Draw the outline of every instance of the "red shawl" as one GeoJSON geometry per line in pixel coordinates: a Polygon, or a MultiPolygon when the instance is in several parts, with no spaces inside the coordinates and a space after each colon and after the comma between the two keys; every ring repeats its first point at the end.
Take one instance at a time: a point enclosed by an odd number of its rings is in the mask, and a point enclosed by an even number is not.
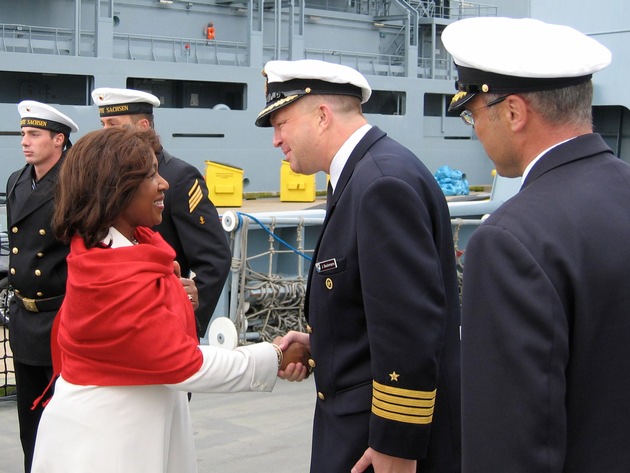
{"type": "Polygon", "coordinates": [[[199,350],[193,309],[180,281],[174,273],[173,261],[176,254],[160,235],[147,228],[139,227],[135,235],[139,245],[117,248],[86,248],[82,239],[76,236],[71,240],[71,250],[67,259],[68,276],[65,300],[56,319],[58,323],[58,334],[52,333],[53,356],[57,355],[55,373],[61,372],[64,379],[74,384],[107,386],[121,385],[171,384],[183,381],[198,371],[202,363],[202,355],[199,350]]]}

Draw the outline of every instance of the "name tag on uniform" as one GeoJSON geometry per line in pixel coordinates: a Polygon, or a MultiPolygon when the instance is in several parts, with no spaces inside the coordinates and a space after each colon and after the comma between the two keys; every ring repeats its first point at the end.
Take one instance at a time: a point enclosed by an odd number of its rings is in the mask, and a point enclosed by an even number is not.
{"type": "Polygon", "coordinates": [[[335,258],[319,262],[316,262],[315,266],[318,273],[334,269],[338,268],[337,267],[337,263],[335,258]]]}

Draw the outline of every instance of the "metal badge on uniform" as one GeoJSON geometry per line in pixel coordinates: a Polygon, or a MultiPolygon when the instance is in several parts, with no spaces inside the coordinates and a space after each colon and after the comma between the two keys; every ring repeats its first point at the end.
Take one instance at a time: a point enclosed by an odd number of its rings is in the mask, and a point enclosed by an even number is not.
{"type": "Polygon", "coordinates": [[[324,272],[330,270],[335,269],[339,266],[337,266],[337,262],[335,258],[319,262],[316,262],[315,266],[318,273],[324,272]]]}

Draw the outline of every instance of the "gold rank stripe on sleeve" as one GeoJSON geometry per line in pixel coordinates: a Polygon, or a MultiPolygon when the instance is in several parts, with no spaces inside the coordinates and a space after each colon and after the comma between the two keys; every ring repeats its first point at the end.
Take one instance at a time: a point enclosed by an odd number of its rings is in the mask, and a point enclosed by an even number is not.
{"type": "Polygon", "coordinates": [[[415,424],[431,424],[435,404],[436,390],[430,391],[418,391],[388,386],[373,381],[373,390],[372,413],[383,418],[399,422],[415,424]]]}
{"type": "Polygon", "coordinates": [[[198,180],[196,179],[192,187],[188,192],[189,198],[189,211],[191,214],[200,202],[203,197],[202,190],[198,180]]]}

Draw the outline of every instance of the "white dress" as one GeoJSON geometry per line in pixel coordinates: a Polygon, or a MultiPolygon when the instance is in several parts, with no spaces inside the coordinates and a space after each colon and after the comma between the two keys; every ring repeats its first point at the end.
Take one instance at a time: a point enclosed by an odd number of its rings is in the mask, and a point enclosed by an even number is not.
{"type": "Polygon", "coordinates": [[[195,473],[197,469],[187,392],[208,392],[219,393],[249,391],[272,391],[277,378],[277,353],[270,343],[259,343],[229,351],[218,347],[200,346],[203,356],[203,363],[199,371],[183,382],[172,385],[114,386],[84,386],[71,384],[60,377],[56,382],[54,395],[44,411],[39,425],[31,473],[195,473]]]}

